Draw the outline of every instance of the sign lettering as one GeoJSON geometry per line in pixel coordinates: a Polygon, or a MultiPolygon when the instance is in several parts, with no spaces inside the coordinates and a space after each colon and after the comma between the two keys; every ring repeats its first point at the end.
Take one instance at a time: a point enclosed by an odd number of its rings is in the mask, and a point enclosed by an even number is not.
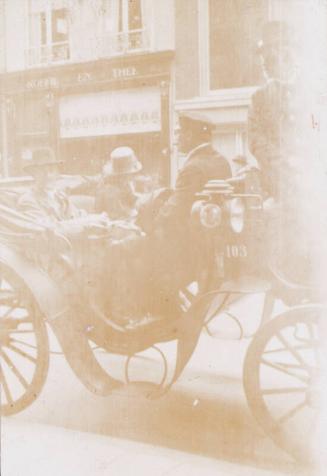
{"type": "Polygon", "coordinates": [[[32,79],[27,82],[26,85],[26,89],[32,90],[39,89],[43,89],[58,88],[59,86],[59,82],[57,78],[53,77],[48,77],[46,78],[32,79]]]}
{"type": "Polygon", "coordinates": [[[114,79],[118,79],[136,76],[137,72],[136,68],[134,67],[126,67],[124,68],[113,68],[112,73],[114,79]]]}
{"type": "Polygon", "coordinates": [[[80,72],[77,76],[77,80],[79,83],[83,83],[91,80],[92,78],[92,77],[91,73],[85,72],[81,73],[80,72]]]}

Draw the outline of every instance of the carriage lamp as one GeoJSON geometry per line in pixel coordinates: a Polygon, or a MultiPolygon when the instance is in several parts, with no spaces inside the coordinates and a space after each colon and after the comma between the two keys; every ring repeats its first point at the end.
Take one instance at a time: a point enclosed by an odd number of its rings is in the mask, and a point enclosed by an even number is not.
{"type": "Polygon", "coordinates": [[[202,207],[202,208],[200,212],[200,221],[202,225],[208,228],[214,228],[219,227],[222,221],[222,211],[220,207],[218,205],[214,204],[207,204],[202,207]]]}
{"type": "Polygon", "coordinates": [[[198,225],[200,224],[207,228],[213,228],[217,227],[221,224],[222,220],[222,211],[220,207],[215,204],[209,203],[205,200],[198,200],[192,205],[191,215],[193,222],[198,225]]]}
{"type": "Polygon", "coordinates": [[[217,205],[208,203],[203,205],[202,206],[200,210],[200,222],[204,227],[209,228],[215,228],[219,226],[220,226],[222,219],[222,213],[221,208],[217,205]]]}
{"type": "Polygon", "coordinates": [[[230,223],[232,230],[236,233],[240,233],[242,232],[244,227],[244,223],[245,207],[243,202],[239,197],[231,199],[228,206],[229,207],[230,217],[230,223]]]}

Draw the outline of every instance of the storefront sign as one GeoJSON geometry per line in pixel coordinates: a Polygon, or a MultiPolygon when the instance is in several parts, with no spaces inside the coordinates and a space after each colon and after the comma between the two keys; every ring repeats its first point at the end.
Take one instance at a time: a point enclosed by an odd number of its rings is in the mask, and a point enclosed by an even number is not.
{"type": "Polygon", "coordinates": [[[149,53],[146,55],[117,58],[104,59],[77,64],[73,66],[68,63],[60,66],[38,69],[38,71],[31,70],[25,71],[24,76],[19,72],[12,73],[5,75],[3,86],[3,92],[7,94],[14,94],[17,92],[36,92],[44,90],[67,90],[71,88],[75,91],[76,87],[85,87],[90,88],[93,84],[96,91],[99,84],[102,86],[106,84],[111,88],[120,89],[123,80],[125,84],[130,82],[132,88],[137,80],[144,82],[144,85],[158,83],[161,81],[166,81],[170,82],[170,70],[173,53],[165,51],[163,52],[149,53]]]}
{"type": "Polygon", "coordinates": [[[160,131],[161,127],[161,105],[160,90],[157,88],[145,88],[141,89],[134,89],[102,92],[92,94],[68,96],[60,99],[60,137],[65,138],[127,134],[160,131]]]}
{"type": "Polygon", "coordinates": [[[112,71],[112,75],[114,79],[118,79],[125,78],[133,77],[137,75],[137,69],[134,67],[124,67],[122,68],[113,68],[112,71]]]}
{"type": "Polygon", "coordinates": [[[55,77],[44,77],[46,78],[41,78],[33,79],[29,80],[26,84],[26,89],[32,90],[41,89],[58,88],[59,86],[59,82],[57,78],[55,77]]]}

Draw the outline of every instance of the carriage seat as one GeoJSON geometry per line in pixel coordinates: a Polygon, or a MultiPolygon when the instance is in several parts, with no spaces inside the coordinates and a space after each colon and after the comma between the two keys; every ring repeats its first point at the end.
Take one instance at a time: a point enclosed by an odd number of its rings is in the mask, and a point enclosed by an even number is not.
{"type": "Polygon", "coordinates": [[[44,231],[44,228],[40,225],[31,220],[28,216],[23,213],[17,211],[13,208],[6,205],[0,204],[0,233],[12,233],[17,235],[21,234],[25,235],[28,234],[32,234],[44,231]]]}

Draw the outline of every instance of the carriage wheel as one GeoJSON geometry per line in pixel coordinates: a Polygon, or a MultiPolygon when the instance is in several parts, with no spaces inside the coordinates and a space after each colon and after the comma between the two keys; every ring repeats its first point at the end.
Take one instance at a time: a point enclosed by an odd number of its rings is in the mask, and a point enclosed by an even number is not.
{"type": "Polygon", "coordinates": [[[318,322],[321,315],[326,311],[322,306],[309,305],[291,309],[278,316],[263,326],[251,343],[246,356],[243,375],[245,392],[249,406],[254,416],[267,435],[271,437],[276,444],[298,460],[307,462],[313,460],[313,454],[311,446],[318,412],[318,386],[320,349],[318,337],[318,322]]]}
{"type": "Polygon", "coordinates": [[[21,411],[31,404],[38,396],[44,384],[47,375],[49,360],[49,351],[48,336],[45,324],[38,311],[36,303],[22,280],[11,269],[1,265],[0,270],[0,351],[1,369],[0,373],[1,393],[1,415],[11,415],[21,411]]]}

